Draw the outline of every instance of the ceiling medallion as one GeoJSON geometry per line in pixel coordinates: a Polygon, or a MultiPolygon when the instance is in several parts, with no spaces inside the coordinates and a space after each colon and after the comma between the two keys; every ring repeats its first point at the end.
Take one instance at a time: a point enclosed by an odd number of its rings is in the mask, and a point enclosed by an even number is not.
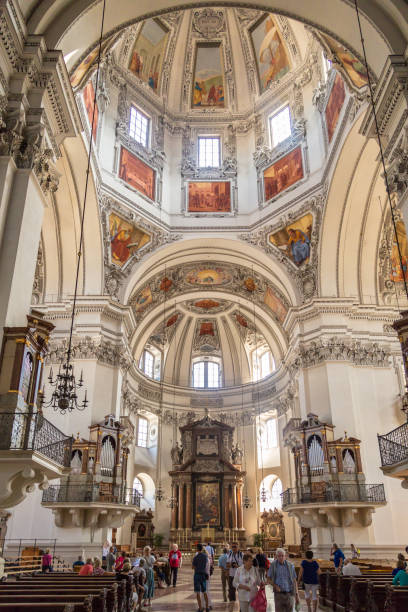
{"type": "Polygon", "coordinates": [[[219,33],[225,29],[223,10],[218,11],[211,8],[206,8],[199,11],[195,11],[193,17],[193,29],[203,37],[208,39],[216,37],[219,33]]]}

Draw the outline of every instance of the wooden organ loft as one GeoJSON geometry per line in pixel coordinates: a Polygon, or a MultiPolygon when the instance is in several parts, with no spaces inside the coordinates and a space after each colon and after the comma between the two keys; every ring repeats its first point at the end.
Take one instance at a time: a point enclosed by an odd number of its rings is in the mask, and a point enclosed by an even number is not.
{"type": "Polygon", "coordinates": [[[320,421],[316,415],[310,413],[304,421],[295,417],[289,421],[283,432],[284,443],[291,448],[295,467],[296,487],[285,491],[282,495],[283,509],[298,518],[301,527],[333,527],[370,526],[375,508],[386,504],[383,484],[367,484],[362,467],[360,440],[348,436],[345,431],[344,437],[334,439],[334,426],[320,421]]]}
{"type": "Polygon", "coordinates": [[[107,415],[104,421],[90,426],[90,435],[88,440],[78,437],[73,441],[69,475],[61,478],[61,485],[51,487],[43,493],[42,505],[53,509],[56,525],[63,527],[83,526],[106,527],[120,527],[126,517],[138,511],[140,507],[140,495],[136,490],[126,488],[126,480],[129,445],[133,439],[133,427],[127,416],[116,422],[114,415],[107,415]]]}

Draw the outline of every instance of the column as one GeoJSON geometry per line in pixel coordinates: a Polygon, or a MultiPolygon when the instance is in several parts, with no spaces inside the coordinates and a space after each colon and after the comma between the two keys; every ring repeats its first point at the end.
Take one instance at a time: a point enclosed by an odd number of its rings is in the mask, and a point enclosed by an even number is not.
{"type": "Polygon", "coordinates": [[[187,482],[186,487],[186,528],[191,529],[192,525],[192,484],[187,482]]]}
{"type": "Polygon", "coordinates": [[[243,529],[243,514],[242,499],[242,495],[243,485],[244,484],[240,483],[237,486],[237,523],[238,529],[243,529]]]}
{"type": "Polygon", "coordinates": [[[178,490],[177,492],[177,487],[173,482],[172,484],[172,496],[175,501],[171,514],[171,529],[176,529],[177,525],[177,515],[178,501],[177,496],[178,490]]]}
{"type": "Polygon", "coordinates": [[[224,484],[223,494],[224,500],[223,498],[224,510],[224,528],[230,528],[229,515],[229,486],[228,484],[224,484]]]}
{"type": "Polygon", "coordinates": [[[235,482],[232,486],[232,502],[231,506],[232,512],[232,527],[233,529],[237,529],[237,486],[235,482]]]}
{"type": "Polygon", "coordinates": [[[185,527],[185,511],[184,504],[185,500],[184,489],[184,483],[182,482],[179,487],[179,526],[178,524],[179,529],[184,529],[185,527]]]}

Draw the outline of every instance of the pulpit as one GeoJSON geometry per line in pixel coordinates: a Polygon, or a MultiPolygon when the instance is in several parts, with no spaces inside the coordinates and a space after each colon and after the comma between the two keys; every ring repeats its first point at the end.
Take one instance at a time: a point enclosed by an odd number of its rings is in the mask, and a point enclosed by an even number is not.
{"type": "Polygon", "coordinates": [[[171,538],[180,544],[188,546],[197,541],[209,540],[219,542],[236,540],[245,541],[245,531],[243,523],[242,488],[245,474],[242,470],[242,453],[238,447],[234,445],[234,428],[227,424],[211,419],[207,413],[203,419],[190,423],[180,428],[182,446],[175,445],[172,450],[173,469],[169,473],[172,480],[172,496],[175,502],[172,511],[171,538]]]}

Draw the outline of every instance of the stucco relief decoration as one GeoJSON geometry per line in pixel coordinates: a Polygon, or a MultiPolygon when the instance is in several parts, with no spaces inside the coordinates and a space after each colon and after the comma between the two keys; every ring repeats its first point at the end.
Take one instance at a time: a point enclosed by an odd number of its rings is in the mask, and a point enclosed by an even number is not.
{"type": "Polygon", "coordinates": [[[217,319],[198,319],[196,322],[193,344],[193,354],[218,354],[220,350],[220,343],[217,323],[217,319]]]}
{"type": "Polygon", "coordinates": [[[318,293],[318,251],[317,247],[320,234],[322,216],[327,197],[327,184],[321,191],[311,198],[307,200],[298,208],[281,217],[275,224],[265,226],[257,231],[240,235],[241,239],[261,249],[283,264],[295,281],[304,302],[318,293]]]}
{"type": "Polygon", "coordinates": [[[408,281],[408,246],[406,230],[401,211],[394,207],[395,225],[401,254],[402,264],[402,269],[400,259],[394,226],[390,218],[384,226],[381,239],[378,256],[379,274],[379,291],[384,304],[392,304],[399,298],[405,297],[404,276],[406,281],[408,281]]]}
{"type": "Polygon", "coordinates": [[[204,38],[212,38],[216,36],[225,29],[224,14],[222,10],[217,10],[210,8],[206,8],[206,9],[194,11],[193,18],[193,28],[196,33],[204,38]]]}
{"type": "Polygon", "coordinates": [[[254,323],[238,310],[235,310],[229,315],[236,326],[243,342],[251,350],[255,348],[268,347],[268,345],[265,338],[261,332],[255,328],[254,323]]]}
{"type": "MultiPolygon", "coordinates": [[[[113,366],[119,366],[124,370],[128,370],[133,360],[125,346],[116,344],[100,336],[94,337],[86,336],[83,338],[74,338],[72,346],[72,355],[73,359],[95,359],[102,363],[113,366]]],[[[49,351],[47,358],[47,363],[62,363],[66,358],[66,354],[68,346],[67,338],[60,340],[55,340],[50,342],[49,351]]]]}
{"type": "Polygon", "coordinates": [[[104,242],[105,290],[108,295],[118,298],[121,286],[131,271],[134,264],[147,254],[162,246],[180,238],[180,235],[174,234],[160,230],[155,226],[147,222],[125,206],[114,200],[105,194],[100,193],[99,198],[102,220],[102,226],[104,242]]]}
{"type": "Polygon", "coordinates": [[[31,303],[35,305],[39,304],[43,299],[44,292],[45,286],[45,265],[42,242],[40,240],[37,258],[34,279],[32,291],[31,303]]]}
{"type": "Polygon", "coordinates": [[[188,310],[197,314],[205,314],[203,313],[215,314],[226,311],[231,305],[230,302],[223,300],[216,300],[209,298],[204,298],[202,299],[190,301],[186,303],[186,307],[188,310]]]}
{"type": "MultiPolygon", "coordinates": [[[[326,34],[313,30],[311,30],[322,45],[327,57],[341,73],[352,91],[357,91],[367,86],[367,78],[366,69],[361,58],[347,49],[339,42],[326,34]]],[[[370,77],[372,77],[375,83],[375,76],[370,73],[370,77]]]]}
{"type": "MultiPolygon", "coordinates": [[[[199,299],[193,301],[197,303],[206,299],[202,292],[209,291],[215,292],[219,291],[231,293],[253,301],[270,314],[271,308],[276,310],[277,318],[280,322],[284,319],[282,312],[286,313],[290,306],[287,297],[261,275],[243,266],[239,266],[212,261],[199,264],[189,264],[182,266],[177,266],[165,269],[167,281],[172,283],[166,293],[160,287],[164,277],[164,273],[158,273],[136,289],[130,299],[130,304],[138,322],[148,312],[164,301],[187,292],[195,291],[199,293],[199,299]],[[275,306],[271,306],[275,299],[275,306]]],[[[214,302],[218,301],[214,295],[210,297],[214,302]]]]}
{"type": "Polygon", "coordinates": [[[149,338],[148,342],[156,346],[161,349],[169,345],[178,326],[183,318],[183,314],[176,310],[170,316],[166,316],[164,321],[161,322],[156,328],[153,333],[149,338]]]}

